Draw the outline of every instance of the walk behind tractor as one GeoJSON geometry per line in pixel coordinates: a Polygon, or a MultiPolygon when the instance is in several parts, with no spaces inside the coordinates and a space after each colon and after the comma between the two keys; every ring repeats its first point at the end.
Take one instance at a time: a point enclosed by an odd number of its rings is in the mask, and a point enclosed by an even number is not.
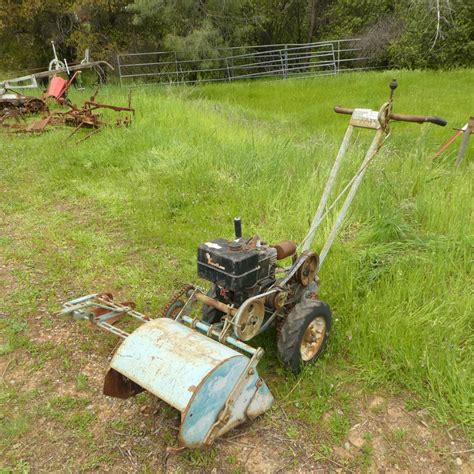
{"type": "Polygon", "coordinates": [[[269,389],[257,372],[257,365],[264,353],[263,349],[248,343],[275,324],[277,331],[277,346],[281,363],[294,373],[300,372],[305,365],[315,362],[324,350],[331,328],[332,321],[330,307],[319,299],[319,272],[342,224],[370,163],[379,151],[392,121],[429,122],[443,126],[447,123],[439,117],[398,115],[392,112],[394,91],[398,84],[392,80],[390,98],[379,110],[335,108],[337,113],[350,115],[349,125],[330,173],[314,218],[304,239],[299,246],[289,240],[272,245],[258,236],[243,236],[240,218],[234,219],[234,238],[215,238],[199,245],[197,255],[197,274],[210,283],[210,289],[206,290],[194,284],[186,285],[165,307],[160,318],[151,318],[136,311],[132,303],[115,303],[111,294],[92,294],[65,303],[62,313],[71,315],[78,320],[84,319],[124,339],[112,358],[104,383],[104,394],[125,399],[146,389],[181,412],[181,425],[178,439],[180,447],[199,447],[211,444],[217,438],[236,426],[265,412],[272,405],[273,397],[269,389]],[[373,130],[374,137],[358,170],[328,206],[342,161],[351,142],[351,135],[356,128],[373,130]],[[311,247],[318,228],[330,211],[337,207],[339,211],[319,255],[311,247]],[[130,335],[115,324],[126,315],[142,323],[130,335]]]}

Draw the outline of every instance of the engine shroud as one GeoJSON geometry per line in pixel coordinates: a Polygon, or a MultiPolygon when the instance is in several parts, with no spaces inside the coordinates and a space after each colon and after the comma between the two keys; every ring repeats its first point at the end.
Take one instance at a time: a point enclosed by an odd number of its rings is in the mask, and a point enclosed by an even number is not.
{"type": "Polygon", "coordinates": [[[274,276],[274,264],[276,260],[276,249],[266,246],[250,246],[241,239],[231,241],[220,238],[199,245],[197,263],[199,276],[223,288],[236,292],[241,292],[253,288],[260,280],[274,276]]]}

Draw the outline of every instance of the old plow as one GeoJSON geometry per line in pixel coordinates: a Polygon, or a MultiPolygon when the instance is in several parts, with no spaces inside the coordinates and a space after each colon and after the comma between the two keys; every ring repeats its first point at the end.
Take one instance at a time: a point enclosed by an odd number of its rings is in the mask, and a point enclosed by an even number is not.
{"type": "MultiPolygon", "coordinates": [[[[135,109],[131,107],[131,93],[129,93],[127,106],[119,106],[98,102],[96,98],[98,91],[80,106],[74,104],[68,100],[64,100],[64,93],[67,87],[64,82],[51,82],[52,87],[48,88],[48,97],[53,97],[61,106],[62,110],[51,110],[47,107],[46,102],[40,99],[30,98],[23,101],[26,105],[22,108],[16,105],[11,107],[0,108],[0,127],[10,132],[21,133],[41,133],[54,126],[65,126],[74,128],[69,138],[81,129],[93,129],[79,141],[85,140],[106,126],[127,126],[131,124],[135,109]],[[102,110],[110,110],[121,114],[116,119],[112,121],[103,117],[102,110]],[[38,113],[42,115],[41,119],[30,121],[25,120],[33,113],[38,113]]],[[[17,102],[21,103],[18,98],[17,102]]]]}

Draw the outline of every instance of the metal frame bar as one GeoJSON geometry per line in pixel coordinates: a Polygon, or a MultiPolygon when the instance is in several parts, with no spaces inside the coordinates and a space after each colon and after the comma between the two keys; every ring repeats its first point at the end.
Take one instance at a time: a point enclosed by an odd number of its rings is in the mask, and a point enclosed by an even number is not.
{"type": "Polygon", "coordinates": [[[127,80],[137,83],[142,79],[151,82],[171,84],[193,84],[205,82],[230,81],[236,79],[250,79],[275,76],[282,78],[299,77],[304,73],[308,76],[327,74],[336,74],[346,68],[351,69],[355,61],[361,61],[368,58],[353,57],[360,48],[354,47],[354,43],[361,39],[339,40],[297,44],[281,44],[220,48],[216,50],[222,53],[216,58],[178,59],[182,51],[158,51],[139,53],[117,53],[118,72],[121,86],[127,80]]]}
{"type": "MultiPolygon", "coordinates": [[[[105,65],[114,71],[114,67],[106,61],[94,61],[89,63],[83,63],[67,65],[56,69],[45,71],[11,79],[0,81],[0,88],[9,88],[13,87],[17,89],[35,88],[37,85],[36,79],[40,78],[49,77],[62,72],[66,72],[68,74],[74,71],[81,71],[85,69],[91,69],[97,66],[105,65]],[[26,81],[30,79],[31,84],[25,86],[17,85],[16,82],[21,81],[26,81]]],[[[121,79],[120,69],[119,71],[119,75],[121,79]]]]}
{"type": "Polygon", "coordinates": [[[71,314],[75,320],[86,320],[117,336],[124,338],[128,337],[130,334],[111,324],[108,321],[114,318],[119,317],[130,316],[142,323],[149,321],[151,319],[136,311],[131,307],[116,303],[111,300],[101,297],[101,294],[90,294],[64,303],[64,308],[59,314],[71,314]],[[108,310],[108,312],[98,316],[93,313],[93,309],[99,309],[108,310]]]}
{"type": "Polygon", "coordinates": [[[352,112],[350,121],[337,155],[332,167],[321,198],[307,234],[301,244],[302,250],[307,251],[311,248],[317,229],[343,195],[347,192],[347,195],[319,255],[319,269],[320,269],[344,221],[350,206],[359,188],[370,163],[377,153],[381,146],[383,137],[388,130],[385,117],[389,117],[392,104],[391,100],[382,106],[379,112],[361,109],[356,109],[352,112]],[[354,128],[367,128],[375,130],[375,135],[360,166],[357,171],[334,200],[330,206],[326,208],[329,197],[334,187],[339,170],[350,144],[354,128]],[[363,117],[361,120],[361,114],[368,113],[369,118],[363,117]]]}

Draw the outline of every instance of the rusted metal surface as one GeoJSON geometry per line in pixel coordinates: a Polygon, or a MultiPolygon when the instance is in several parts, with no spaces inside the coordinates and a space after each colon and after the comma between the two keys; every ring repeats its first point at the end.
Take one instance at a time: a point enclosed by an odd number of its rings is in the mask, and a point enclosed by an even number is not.
{"type": "Polygon", "coordinates": [[[113,324],[126,316],[128,316],[142,323],[149,321],[150,318],[134,310],[135,305],[133,302],[121,303],[114,303],[112,294],[107,293],[101,294],[93,294],[78,298],[64,303],[61,314],[69,314],[76,320],[85,320],[98,326],[103,329],[124,339],[130,335],[126,332],[113,324]]]}
{"type": "Polygon", "coordinates": [[[54,80],[62,79],[48,92],[47,96],[57,101],[60,105],[65,106],[69,110],[49,112],[45,100],[33,97],[27,97],[16,94],[3,95],[0,101],[0,126],[15,132],[40,133],[52,126],[63,126],[74,127],[71,137],[83,128],[92,130],[75,143],[84,141],[104,127],[109,126],[128,126],[132,123],[131,116],[136,112],[131,106],[131,96],[128,97],[129,107],[100,103],[95,100],[98,91],[80,106],[71,103],[64,98],[72,79],[68,82],[61,78],[55,76],[54,80]],[[131,112],[127,115],[118,117],[114,121],[105,120],[100,112],[101,108],[114,111],[120,114],[131,112]],[[23,120],[27,114],[42,113],[46,114],[41,120],[29,123],[23,120]],[[17,111],[17,113],[10,112],[13,110],[17,111]],[[15,123],[11,124],[14,118],[15,123]]]}
{"type": "Polygon", "coordinates": [[[26,96],[13,91],[11,91],[0,95],[0,118],[8,113],[9,111],[14,110],[25,116],[49,111],[45,101],[39,98],[31,96],[26,96]]]}
{"type": "Polygon", "coordinates": [[[463,138],[458,154],[456,162],[456,167],[459,167],[464,157],[468,144],[470,137],[474,130],[474,117],[470,117],[466,129],[463,133],[463,138]]]}
{"type": "MultiPolygon", "coordinates": [[[[181,298],[186,295],[191,291],[191,292],[195,289],[194,285],[187,284],[171,298],[163,309],[161,313],[161,317],[175,318],[178,314],[176,303],[180,302],[181,298]]],[[[184,302],[183,304],[181,307],[184,307],[184,302]]]]}
{"type": "Polygon", "coordinates": [[[296,244],[292,241],[288,240],[284,240],[286,241],[282,241],[275,245],[273,245],[277,252],[277,260],[281,260],[287,257],[291,256],[295,254],[297,248],[296,244]]]}
{"type": "Polygon", "coordinates": [[[463,127],[459,129],[455,128],[452,130],[456,130],[455,134],[445,143],[443,144],[435,154],[432,159],[433,161],[439,157],[443,153],[447,150],[452,143],[454,143],[459,136],[463,135],[463,139],[460,146],[457,157],[456,162],[456,166],[459,166],[462,161],[467,148],[470,136],[474,131],[474,117],[471,116],[468,121],[463,127]]]}
{"type": "Polygon", "coordinates": [[[441,117],[435,116],[425,116],[407,115],[397,114],[391,113],[389,116],[390,120],[417,123],[421,124],[427,122],[435,124],[439,126],[447,126],[447,121],[441,117]]]}
{"type": "Polygon", "coordinates": [[[313,253],[309,255],[302,265],[301,265],[296,273],[296,278],[299,283],[305,287],[309,285],[314,279],[318,270],[319,260],[317,253],[313,253]]]}
{"type": "MultiPolygon", "coordinates": [[[[378,117],[378,113],[369,109],[354,109],[338,106],[334,106],[334,112],[341,114],[346,114],[352,116],[350,124],[362,128],[380,128],[380,124],[377,124],[378,117]]],[[[389,120],[398,121],[410,122],[419,124],[429,122],[441,126],[447,126],[447,120],[437,116],[423,116],[411,115],[397,114],[390,112],[387,116],[389,120]]]]}
{"type": "Polygon", "coordinates": [[[52,116],[48,116],[40,120],[31,123],[25,128],[25,132],[42,133],[52,120],[52,116]]]}
{"type": "Polygon", "coordinates": [[[258,299],[245,307],[244,311],[240,314],[238,319],[236,318],[234,325],[234,332],[237,338],[243,341],[248,341],[257,335],[263,323],[265,312],[264,300],[258,299]]]}
{"type": "Polygon", "coordinates": [[[447,150],[452,143],[460,136],[467,127],[467,122],[466,125],[461,129],[456,131],[456,132],[446,143],[442,145],[438,151],[437,151],[432,159],[433,161],[440,156],[443,152],[447,150]]]}
{"type": "Polygon", "coordinates": [[[208,306],[211,306],[225,313],[232,315],[236,314],[237,310],[219,301],[204,294],[199,292],[195,293],[195,298],[199,301],[208,306]]]}
{"type": "Polygon", "coordinates": [[[5,109],[0,112],[0,126],[5,127],[11,127],[12,123],[19,126],[24,119],[24,115],[17,109],[5,109]]]}
{"type": "Polygon", "coordinates": [[[327,329],[325,317],[318,316],[308,325],[304,333],[300,348],[301,357],[303,361],[309,361],[314,358],[314,357],[320,349],[324,341],[327,329]]]}
{"type": "Polygon", "coordinates": [[[116,111],[126,111],[134,113],[135,109],[128,107],[116,106],[108,104],[99,103],[92,101],[85,101],[84,104],[85,108],[86,108],[91,111],[96,110],[100,108],[104,108],[109,109],[116,111]]]}
{"type": "Polygon", "coordinates": [[[110,368],[105,376],[103,390],[103,394],[109,396],[122,399],[126,399],[136,395],[144,391],[145,389],[114,369],[110,368]]]}
{"type": "Polygon", "coordinates": [[[285,304],[288,294],[286,291],[281,291],[279,292],[271,295],[266,298],[267,305],[271,307],[276,310],[279,310],[283,308],[285,304]]]}

